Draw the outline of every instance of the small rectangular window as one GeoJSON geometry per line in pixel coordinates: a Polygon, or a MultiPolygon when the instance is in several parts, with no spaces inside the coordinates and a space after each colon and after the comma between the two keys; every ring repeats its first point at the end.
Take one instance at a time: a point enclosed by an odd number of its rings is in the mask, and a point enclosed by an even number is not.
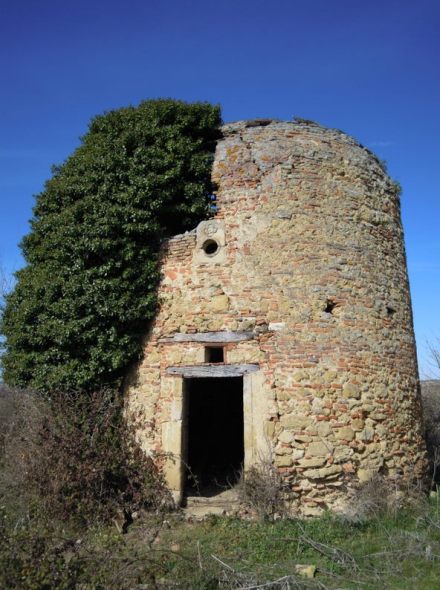
{"type": "Polygon", "coordinates": [[[206,347],[205,350],[205,362],[212,363],[223,363],[224,361],[224,351],[223,347],[206,347]]]}

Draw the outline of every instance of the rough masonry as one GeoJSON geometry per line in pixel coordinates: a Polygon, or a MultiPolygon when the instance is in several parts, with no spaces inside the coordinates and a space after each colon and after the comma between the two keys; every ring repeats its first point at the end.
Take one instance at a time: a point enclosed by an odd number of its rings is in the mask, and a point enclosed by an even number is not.
{"type": "Polygon", "coordinates": [[[140,415],[139,435],[147,453],[167,454],[164,464],[166,478],[178,501],[185,489],[187,404],[185,400],[187,379],[243,376],[244,469],[264,458],[273,461],[288,483],[292,505],[304,514],[318,514],[323,507],[335,507],[351,487],[379,472],[386,477],[408,479],[421,477],[425,468],[425,451],[422,435],[419,384],[398,190],[375,155],[344,133],[306,122],[261,120],[226,124],[216,150],[213,172],[218,208],[213,218],[200,224],[194,231],[172,238],[164,245],[158,314],[146,338],[144,359],[132,374],[128,388],[129,408],[140,415]],[[213,346],[224,349],[221,362],[211,362],[206,350],[213,346]]]}

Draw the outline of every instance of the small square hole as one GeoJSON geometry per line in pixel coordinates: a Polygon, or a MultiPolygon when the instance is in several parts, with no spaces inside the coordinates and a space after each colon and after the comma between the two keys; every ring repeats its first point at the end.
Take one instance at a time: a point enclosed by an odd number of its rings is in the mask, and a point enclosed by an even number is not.
{"type": "Polygon", "coordinates": [[[212,363],[223,363],[224,361],[224,351],[223,347],[206,347],[205,350],[205,362],[212,363]]]}

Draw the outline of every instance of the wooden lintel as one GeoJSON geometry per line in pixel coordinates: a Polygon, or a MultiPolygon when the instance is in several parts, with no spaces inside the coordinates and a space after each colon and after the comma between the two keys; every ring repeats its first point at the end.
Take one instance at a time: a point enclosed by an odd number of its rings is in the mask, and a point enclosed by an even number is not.
{"type": "Polygon", "coordinates": [[[174,375],[179,375],[190,378],[193,377],[238,377],[259,370],[259,364],[206,364],[204,365],[176,366],[167,368],[166,373],[174,375]]]}
{"type": "Polygon", "coordinates": [[[172,337],[159,339],[159,343],[195,342],[206,343],[219,343],[217,344],[236,342],[250,340],[254,338],[254,332],[242,332],[220,331],[218,332],[188,333],[175,333],[172,337]]]}

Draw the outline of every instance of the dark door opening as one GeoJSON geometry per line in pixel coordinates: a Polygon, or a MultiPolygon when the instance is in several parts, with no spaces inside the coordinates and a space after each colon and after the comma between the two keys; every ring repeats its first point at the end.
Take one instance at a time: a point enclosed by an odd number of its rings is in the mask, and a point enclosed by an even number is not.
{"type": "Polygon", "coordinates": [[[187,462],[186,493],[196,493],[204,495],[213,495],[236,482],[243,464],[244,456],[243,393],[243,377],[232,377],[230,378],[198,378],[186,379],[187,424],[186,422],[187,462]]]}

